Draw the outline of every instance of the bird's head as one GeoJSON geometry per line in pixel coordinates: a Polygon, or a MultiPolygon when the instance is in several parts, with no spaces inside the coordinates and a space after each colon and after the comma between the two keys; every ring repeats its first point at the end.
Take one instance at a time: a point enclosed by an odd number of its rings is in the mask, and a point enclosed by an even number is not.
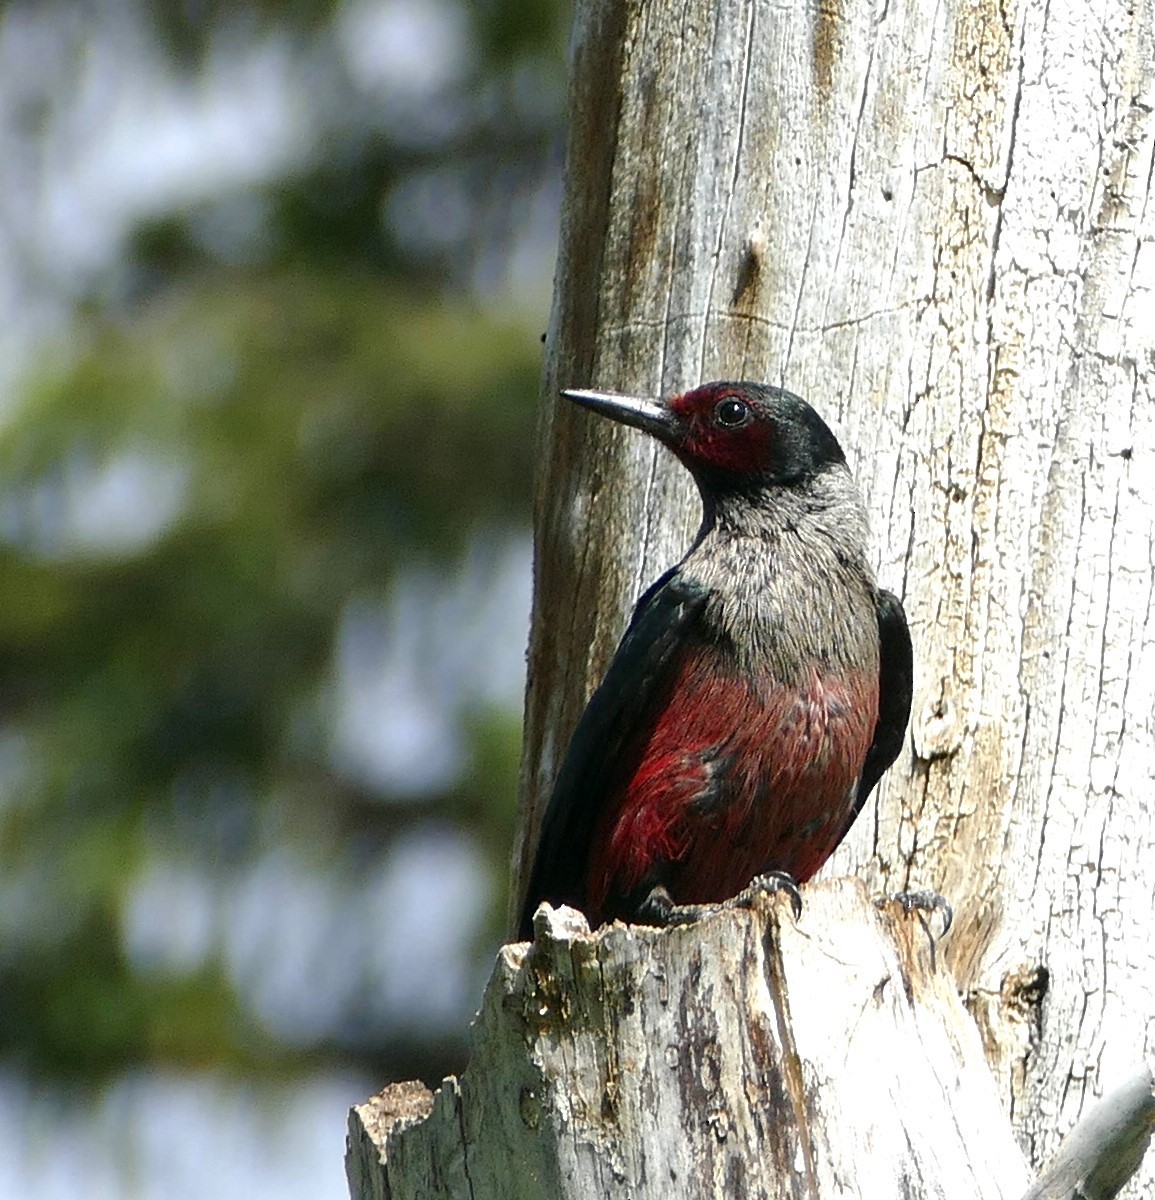
{"type": "Polygon", "coordinates": [[[607,416],[650,433],[670,448],[693,474],[703,490],[716,491],[789,485],[811,479],[826,466],[845,463],[845,456],[834,434],[810,405],[792,393],[765,384],[750,382],[713,382],[665,400],[645,399],[592,391],[566,390],[562,395],[607,416]]]}

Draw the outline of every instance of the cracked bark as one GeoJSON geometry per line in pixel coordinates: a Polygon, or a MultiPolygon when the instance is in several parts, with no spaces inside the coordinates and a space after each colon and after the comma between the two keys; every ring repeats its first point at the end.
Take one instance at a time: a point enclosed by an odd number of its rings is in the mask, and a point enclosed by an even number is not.
{"type": "MultiPolygon", "coordinates": [[[[560,386],[669,393],[711,378],[761,378],[804,394],[837,428],[872,510],[881,582],[902,594],[915,638],[916,694],[907,749],[825,873],[859,875],[874,893],[927,886],[947,894],[957,915],[942,955],[974,1019],[1017,1140],[1036,1169],[1094,1099],[1134,1074],[1155,1039],[1155,941],[1149,936],[1155,838],[1155,620],[1155,25],[1151,0],[1019,0],[767,6],[752,0],[580,0],[576,8],[563,226],[543,385],[535,595],[516,879],[522,879],[546,792],[579,711],[603,671],[639,590],[681,554],[697,522],[697,504],[681,471],[643,438],[553,403],[560,386]]],[[[1155,1195],[1155,1164],[1146,1161],[1126,1195],[1155,1195]]]]}
{"type": "Polygon", "coordinates": [[[877,910],[858,881],[843,879],[812,887],[802,919],[795,923],[786,898],[763,898],[752,912],[725,912],[699,926],[659,930],[613,926],[592,935],[573,910],[539,913],[535,942],[503,949],[475,1026],[473,1055],[464,1075],[423,1098],[391,1089],[353,1112],[349,1176],[355,1197],[494,1200],[668,1200],[672,1197],[738,1197],[742,1200],[819,1200],[826,1197],[936,1196],[944,1200],[1018,1200],[1028,1183],[1028,1171],[1000,1109],[978,1036],[946,972],[932,969],[930,945],[918,922],[895,905],[877,910]]]}

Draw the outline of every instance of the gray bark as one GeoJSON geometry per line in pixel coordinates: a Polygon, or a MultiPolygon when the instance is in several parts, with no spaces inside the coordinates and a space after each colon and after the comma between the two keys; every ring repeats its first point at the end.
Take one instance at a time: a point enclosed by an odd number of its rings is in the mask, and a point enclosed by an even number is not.
{"type": "Polygon", "coordinates": [[[1111,1094],[1092,1106],[1068,1136],[1036,1184],[1029,1189],[1023,1200],[1111,1200],[1127,1182],[1140,1164],[1149,1148],[1155,1117],[1154,1082],[1149,1068],[1144,1068],[1111,1094]]]}
{"type": "MultiPolygon", "coordinates": [[[[804,394],[838,429],[873,515],[881,582],[903,596],[915,639],[916,689],[910,739],[887,781],[827,870],[856,874],[875,892],[931,885],[955,902],[956,923],[931,974],[916,920],[889,927],[849,884],[811,886],[798,927],[772,907],[674,931],[543,929],[534,948],[505,947],[484,1004],[471,1068],[431,1097],[398,1094],[354,1117],[350,1170],[356,1196],[954,1196],[1022,1196],[1029,1177],[1008,1132],[1036,1167],[1097,1097],[1135,1074],[1155,1038],[1155,941],[1150,937],[1155,787],[1155,36],[1151,0],[926,0],[776,5],[752,0],[578,0],[563,227],[544,383],[535,594],[517,877],[523,880],[546,794],[575,721],[644,586],[682,553],[697,521],[697,505],[683,472],[646,439],[553,402],[560,386],[665,394],[716,378],[759,378],[804,394]]],[[[1148,1114],[1079,1163],[1139,1161],[1148,1114]]],[[[1127,1194],[1155,1195],[1149,1157],[1127,1194]]]]}
{"type": "MultiPolygon", "coordinates": [[[[680,555],[697,521],[697,504],[681,470],[644,438],[553,403],[562,385],[664,394],[713,378],[762,378],[804,394],[839,430],[872,512],[881,582],[903,595],[916,641],[916,697],[908,748],[827,872],[858,874],[876,891],[932,885],[954,901],[958,923],[942,949],[983,1037],[1002,1103],[1031,1162],[1041,1164],[1093,1099],[1128,1078],[1154,1049],[1155,945],[1148,932],[1155,834],[1148,798],[1155,789],[1155,204],[1151,203],[1155,114],[1155,42],[1151,0],[968,0],[770,5],[753,0],[588,0],[577,5],[563,233],[547,356],[542,423],[546,460],[537,491],[538,559],[517,873],[522,877],[547,791],[574,723],[644,585],[680,555]]],[[[1150,1162],[1130,1194],[1155,1194],[1150,1162]]]]}
{"type": "Polygon", "coordinates": [[[450,1079],[432,1096],[393,1088],[352,1113],[349,1170],[354,1200],[385,1197],[431,1200],[792,1200],[796,1197],[892,1200],[899,1196],[997,1200],[1020,1200],[1029,1175],[1000,1106],[976,1031],[919,921],[893,905],[879,912],[857,881],[840,880],[813,888],[797,924],[785,898],[763,899],[752,912],[728,912],[697,926],[664,931],[616,925],[592,935],[573,910],[539,913],[536,941],[503,948],[475,1026],[472,1060],[460,1080],[450,1079]]]}

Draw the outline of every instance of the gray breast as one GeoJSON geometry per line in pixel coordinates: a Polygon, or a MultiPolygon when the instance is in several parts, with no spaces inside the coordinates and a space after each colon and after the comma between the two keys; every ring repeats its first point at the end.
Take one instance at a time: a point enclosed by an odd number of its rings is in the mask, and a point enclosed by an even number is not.
{"type": "Polygon", "coordinates": [[[778,488],[760,498],[742,497],[717,505],[683,564],[683,572],[705,586],[711,595],[703,615],[706,637],[730,649],[740,670],[759,676],[768,672],[785,684],[814,667],[837,674],[877,674],[879,656],[874,575],[865,559],[866,519],[856,488],[844,467],[824,473],[811,488],[778,488]]]}

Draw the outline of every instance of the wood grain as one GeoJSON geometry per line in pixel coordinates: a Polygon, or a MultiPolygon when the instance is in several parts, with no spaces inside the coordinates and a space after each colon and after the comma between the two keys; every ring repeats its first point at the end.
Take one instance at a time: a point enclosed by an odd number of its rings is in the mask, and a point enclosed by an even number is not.
{"type": "MultiPolygon", "coordinates": [[[[876,891],[931,885],[954,901],[958,924],[943,950],[976,1019],[1019,1140],[1038,1165],[1089,1103],[1155,1053],[1155,944],[1149,932],[1155,856],[1155,300],[1155,29],[1151,0],[969,0],[771,5],[753,0],[583,0],[576,8],[564,222],[543,386],[543,465],[537,487],[537,566],[517,872],[523,871],[544,798],[584,700],[601,675],[637,593],[681,553],[697,522],[696,501],[680,468],[638,435],[556,405],[561,385],[666,393],[712,378],[754,377],[806,396],[838,429],[869,502],[881,581],[903,597],[915,637],[916,693],[909,747],[827,871],[856,873],[876,891]]],[[[1131,1195],[1152,1195],[1155,1173],[1149,1163],[1131,1195]]]]}

